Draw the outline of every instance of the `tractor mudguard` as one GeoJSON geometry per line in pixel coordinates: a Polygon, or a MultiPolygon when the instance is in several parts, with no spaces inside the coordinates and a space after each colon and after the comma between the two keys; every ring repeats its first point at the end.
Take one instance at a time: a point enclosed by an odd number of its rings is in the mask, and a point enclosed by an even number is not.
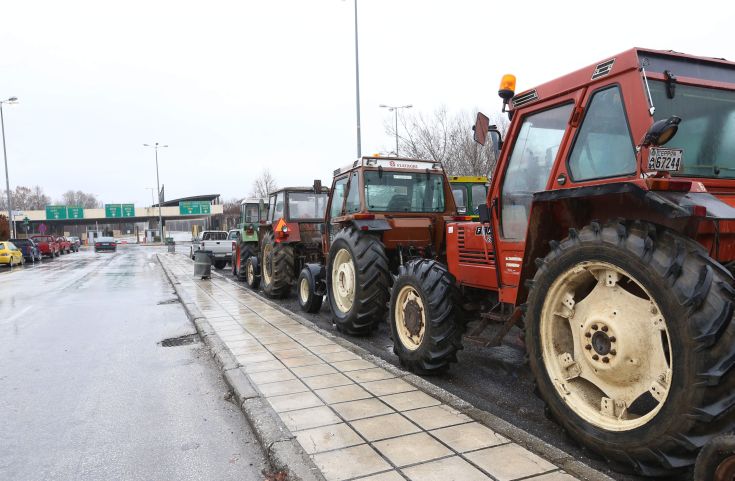
{"type": "Polygon", "coordinates": [[[383,231],[392,230],[389,224],[386,219],[363,220],[356,220],[352,220],[352,224],[359,230],[366,231],[383,231]]]}
{"type": "Polygon", "coordinates": [[[314,292],[318,295],[322,295],[326,294],[326,271],[324,265],[315,263],[308,263],[303,266],[310,271],[315,284],[312,288],[314,292]]]}
{"type": "Polygon", "coordinates": [[[516,303],[521,305],[527,297],[528,289],[524,281],[533,278],[537,269],[535,259],[544,258],[550,249],[549,242],[563,239],[570,235],[570,229],[580,229],[594,221],[601,223],[617,219],[640,220],[668,228],[694,239],[701,222],[735,219],[735,209],[710,193],[700,192],[650,191],[634,183],[622,182],[585,187],[540,192],[535,194],[530,208],[529,223],[526,239],[524,259],[516,303]],[[701,208],[706,208],[706,216],[701,208]]]}

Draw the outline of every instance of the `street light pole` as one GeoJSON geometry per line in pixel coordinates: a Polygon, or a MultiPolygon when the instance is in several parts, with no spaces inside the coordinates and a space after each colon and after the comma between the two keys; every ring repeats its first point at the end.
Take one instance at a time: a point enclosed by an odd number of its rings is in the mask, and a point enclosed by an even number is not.
{"type": "Polygon", "coordinates": [[[357,127],[357,155],[358,159],[361,158],[361,126],[360,103],[359,69],[359,60],[358,37],[358,19],[357,0],[354,0],[355,28],[355,56],[356,78],[356,105],[357,127]]]}
{"type": "Polygon", "coordinates": [[[165,148],[169,145],[160,145],[157,141],[154,145],[142,144],[147,147],[153,147],[155,151],[156,170],[158,197],[159,224],[160,234],[160,238],[161,242],[164,242],[164,229],[162,221],[162,216],[160,188],[159,174],[158,161],[158,148],[165,148]]]}
{"type": "Polygon", "coordinates": [[[17,97],[11,97],[7,99],[0,101],[0,129],[2,132],[4,162],[6,181],[6,187],[8,207],[8,223],[11,234],[10,238],[15,238],[16,236],[15,226],[13,217],[12,204],[9,182],[8,166],[7,159],[6,142],[4,128],[4,122],[2,106],[5,103],[15,103],[18,101],[17,97]]]}
{"type": "Polygon", "coordinates": [[[391,106],[382,104],[378,106],[381,108],[387,108],[391,112],[395,112],[395,134],[396,148],[395,153],[397,158],[399,155],[399,147],[398,124],[398,113],[399,109],[408,109],[414,107],[410,104],[401,106],[391,106]]]}

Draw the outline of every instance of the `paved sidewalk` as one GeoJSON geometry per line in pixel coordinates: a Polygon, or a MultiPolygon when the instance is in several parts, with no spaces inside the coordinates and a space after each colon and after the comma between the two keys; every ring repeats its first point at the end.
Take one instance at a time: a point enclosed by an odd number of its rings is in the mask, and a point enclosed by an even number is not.
{"type": "Polygon", "coordinates": [[[350,351],[314,329],[298,322],[247,289],[217,276],[209,280],[194,279],[192,262],[183,255],[158,255],[161,261],[189,299],[193,300],[221,340],[247,374],[251,382],[268,402],[327,480],[396,481],[400,480],[443,481],[503,480],[566,481],[577,479],[551,463],[461,413],[403,379],[397,369],[384,369],[350,351]]]}

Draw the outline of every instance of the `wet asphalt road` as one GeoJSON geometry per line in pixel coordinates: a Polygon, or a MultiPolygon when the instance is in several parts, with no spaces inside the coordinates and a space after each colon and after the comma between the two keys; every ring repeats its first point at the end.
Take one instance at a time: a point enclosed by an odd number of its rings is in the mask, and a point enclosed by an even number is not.
{"type": "Polygon", "coordinates": [[[121,247],[117,253],[94,253],[88,250],[22,268],[0,268],[0,421],[0,479],[21,481],[50,480],[262,480],[263,454],[239,408],[224,399],[227,389],[206,348],[200,342],[176,347],[161,347],[161,340],[195,333],[150,247],[121,247]]]}
{"type": "MultiPolygon", "coordinates": [[[[459,353],[458,360],[447,373],[427,378],[429,381],[481,409],[497,416],[551,444],[569,453],[580,460],[615,479],[626,481],[641,481],[649,479],[614,470],[603,459],[579,445],[564,432],[558,424],[546,418],[544,411],[544,404],[534,393],[534,383],[532,375],[525,362],[525,353],[518,339],[518,331],[512,331],[505,339],[504,345],[496,348],[483,348],[465,343],[465,349],[459,353]]],[[[275,301],[282,306],[310,320],[319,327],[348,340],[396,366],[400,365],[397,357],[392,351],[392,343],[387,323],[382,323],[370,337],[354,337],[338,332],[332,323],[326,298],[319,313],[309,314],[300,310],[295,291],[287,298],[275,301]]],[[[229,264],[224,270],[216,271],[230,279],[234,279],[229,264]]],[[[177,246],[177,252],[188,253],[188,246],[177,246]]],[[[494,338],[494,332],[489,330],[483,335],[494,338]]],[[[683,481],[692,478],[683,474],[679,479],[683,481]]],[[[240,283],[247,288],[247,284],[240,283]]]]}

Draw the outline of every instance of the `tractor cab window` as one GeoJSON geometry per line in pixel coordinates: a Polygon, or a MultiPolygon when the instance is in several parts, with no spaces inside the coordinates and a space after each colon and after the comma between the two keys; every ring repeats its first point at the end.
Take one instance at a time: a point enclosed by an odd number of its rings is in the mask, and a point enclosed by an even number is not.
{"type": "Polygon", "coordinates": [[[365,200],[369,211],[380,212],[443,212],[445,204],[443,185],[444,177],[440,174],[431,174],[411,172],[392,172],[364,171],[364,178],[365,200]]]}
{"type": "Polygon", "coordinates": [[[587,111],[576,138],[573,149],[569,158],[569,168],[572,179],[578,181],[634,174],[636,170],[636,163],[634,145],[629,131],[619,87],[615,86],[595,93],[587,107],[587,111]]]}
{"type": "Polygon", "coordinates": [[[254,223],[258,223],[260,219],[259,213],[259,209],[260,205],[253,203],[249,203],[242,206],[242,218],[244,223],[249,224],[254,223]]]}
{"type": "Polygon", "coordinates": [[[475,215],[479,214],[479,205],[485,204],[487,201],[487,193],[488,187],[485,185],[480,185],[476,184],[471,186],[472,212],[469,214],[475,215]]]}
{"type": "Polygon", "coordinates": [[[570,103],[527,116],[523,122],[513,148],[503,182],[502,195],[501,227],[503,237],[515,240],[525,240],[533,194],[545,189],[553,165],[574,104],[570,103]]]}
{"type": "Polygon", "coordinates": [[[342,209],[348,177],[344,177],[335,181],[332,191],[332,196],[330,208],[330,218],[339,217],[342,213],[342,209]]]}
{"type": "Polygon", "coordinates": [[[273,222],[283,217],[284,213],[284,192],[282,191],[271,197],[271,201],[273,204],[270,210],[271,214],[270,218],[273,222]]]}
{"type": "Polygon", "coordinates": [[[681,118],[677,133],[664,147],[683,149],[682,165],[680,175],[697,177],[735,178],[735,138],[732,134],[735,130],[735,92],[726,90],[680,84],[676,85],[673,99],[668,97],[665,82],[652,80],[649,85],[655,109],[654,122],[675,115],[681,118]]]}
{"type": "Polygon", "coordinates": [[[345,205],[345,209],[346,213],[354,213],[360,211],[360,200],[359,179],[359,175],[357,171],[352,173],[350,183],[349,190],[346,201],[345,205]]]}
{"type": "Polygon", "coordinates": [[[316,219],[323,219],[324,217],[328,194],[326,193],[302,192],[290,192],[288,195],[288,200],[289,220],[316,219]]]}
{"type": "Polygon", "coordinates": [[[462,185],[452,185],[451,187],[458,213],[462,214],[466,213],[467,200],[466,199],[466,186],[462,185]]]}

